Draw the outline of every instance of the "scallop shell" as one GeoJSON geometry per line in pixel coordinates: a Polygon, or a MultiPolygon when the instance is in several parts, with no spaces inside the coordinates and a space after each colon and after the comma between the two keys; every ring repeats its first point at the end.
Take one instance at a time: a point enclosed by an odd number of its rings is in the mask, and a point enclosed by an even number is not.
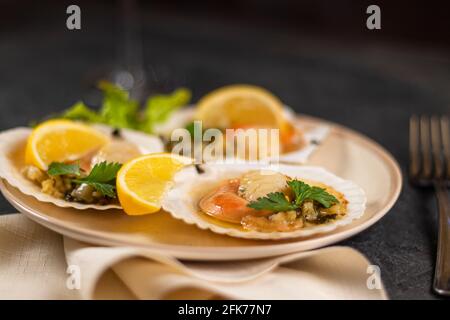
{"type": "MultiPolygon", "coordinates": [[[[4,179],[11,185],[15,187],[25,194],[32,196],[40,201],[45,202],[52,203],[60,207],[70,207],[81,210],[90,209],[102,210],[113,209],[119,209],[122,207],[116,204],[108,205],[83,204],[79,203],[66,201],[41,192],[41,188],[24,177],[21,170],[25,165],[24,160],[25,147],[27,139],[33,129],[21,127],[3,131],[0,135],[0,177],[4,179]]],[[[131,130],[122,130],[122,137],[126,140],[131,141],[138,146],[139,150],[144,154],[149,153],[162,152],[164,149],[163,144],[159,138],[139,132],[131,130]]],[[[113,130],[112,128],[104,125],[93,125],[96,129],[109,135],[113,130]]]]}
{"type": "Polygon", "coordinates": [[[320,167],[287,165],[282,164],[263,167],[253,164],[246,163],[236,164],[229,164],[209,163],[204,166],[205,172],[199,175],[194,167],[186,167],[176,174],[174,188],[167,193],[162,202],[163,209],[171,214],[175,218],[182,220],[189,224],[193,224],[202,229],[208,229],[216,233],[242,238],[253,239],[270,239],[274,240],[310,236],[314,234],[332,231],[338,227],[346,225],[359,218],[365,213],[366,197],[364,191],[353,182],[340,178],[320,167]],[[344,194],[345,198],[348,200],[347,213],[344,217],[322,225],[310,226],[290,232],[274,232],[270,233],[254,231],[246,231],[240,228],[226,227],[222,222],[213,223],[211,219],[205,219],[199,213],[198,202],[206,193],[217,185],[219,181],[239,177],[248,170],[265,169],[280,172],[294,178],[305,179],[321,182],[344,194]]]}
{"type": "MultiPolygon", "coordinates": [[[[274,162],[279,162],[277,161],[292,163],[305,163],[320,144],[327,136],[330,130],[330,126],[326,125],[319,125],[307,130],[304,130],[303,126],[296,121],[294,111],[285,105],[284,113],[286,118],[291,122],[293,126],[302,131],[307,145],[298,150],[282,154],[277,158],[268,158],[274,162]]],[[[169,138],[172,131],[178,128],[184,128],[187,124],[193,120],[195,111],[194,107],[188,107],[173,113],[166,122],[155,126],[154,130],[158,134],[169,138]]]]}

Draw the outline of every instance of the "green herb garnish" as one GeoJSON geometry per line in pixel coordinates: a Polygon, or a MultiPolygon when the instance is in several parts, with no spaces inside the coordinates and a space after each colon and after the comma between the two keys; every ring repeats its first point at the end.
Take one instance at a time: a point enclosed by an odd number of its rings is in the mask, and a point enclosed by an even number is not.
{"type": "Polygon", "coordinates": [[[114,184],[102,183],[95,182],[91,181],[82,182],[91,186],[98,192],[104,196],[106,196],[112,198],[116,198],[116,188],[114,184]]]}
{"type": "Polygon", "coordinates": [[[282,192],[277,192],[273,193],[269,193],[266,197],[260,197],[255,201],[249,202],[248,207],[258,210],[267,210],[277,212],[294,210],[298,208],[297,205],[288,201],[285,196],[282,192]]]}
{"type": "Polygon", "coordinates": [[[264,197],[260,197],[255,201],[249,202],[248,207],[258,210],[267,210],[277,212],[296,210],[300,209],[302,203],[306,200],[311,200],[320,203],[323,207],[328,208],[339,202],[334,196],[325,191],[325,189],[317,187],[313,187],[299,180],[292,180],[287,183],[294,193],[295,199],[290,202],[282,192],[270,193],[264,197]]]}
{"type": "Polygon", "coordinates": [[[90,185],[103,195],[108,197],[115,198],[116,197],[115,186],[115,182],[117,174],[120,169],[122,165],[119,163],[107,163],[106,161],[95,165],[92,169],[89,175],[83,178],[74,180],[72,181],[78,184],[82,184],[84,183],[90,185]]]}
{"type": "MultiPolygon", "coordinates": [[[[87,184],[92,186],[97,191],[103,195],[112,198],[116,198],[116,191],[115,182],[117,174],[122,165],[119,163],[107,163],[106,161],[97,164],[94,166],[88,176],[80,178],[72,179],[72,182],[76,184],[87,184]]],[[[79,177],[81,176],[81,170],[79,164],[69,164],[55,162],[51,163],[47,172],[50,176],[67,175],[73,175],[79,177]]]]}
{"type": "Polygon", "coordinates": [[[147,132],[152,132],[155,124],[164,122],[168,119],[171,113],[172,113],[189,102],[191,98],[191,92],[185,88],[181,88],[176,90],[172,93],[168,95],[156,95],[151,97],[147,99],[144,111],[144,120],[140,124],[140,129],[147,132]]]}
{"type": "Polygon", "coordinates": [[[64,112],[61,117],[65,119],[72,120],[77,120],[95,123],[102,122],[102,117],[95,111],[88,108],[83,102],[79,101],[80,102],[75,103],[72,107],[64,112]]]}
{"type": "Polygon", "coordinates": [[[79,176],[80,174],[80,166],[77,164],[69,164],[56,162],[52,162],[49,166],[47,173],[52,176],[67,175],[72,175],[79,176]]]}
{"type": "Polygon", "coordinates": [[[108,163],[105,161],[95,165],[92,169],[88,176],[77,180],[81,182],[90,182],[109,183],[115,180],[116,176],[122,165],[119,163],[108,163]]]}
{"type": "Polygon", "coordinates": [[[103,93],[103,98],[101,106],[98,111],[89,108],[82,102],[78,102],[59,116],[59,118],[84,121],[92,123],[102,123],[117,128],[128,128],[142,131],[152,133],[155,125],[165,121],[169,117],[172,112],[189,103],[191,97],[191,93],[188,89],[182,88],[175,90],[172,94],[163,95],[161,94],[149,97],[142,109],[136,100],[131,99],[128,92],[113,84],[105,81],[101,81],[98,87],[103,93]]]}
{"type": "Polygon", "coordinates": [[[327,192],[322,188],[311,186],[301,181],[297,180],[292,180],[287,182],[293,191],[295,196],[295,200],[294,203],[299,206],[306,200],[311,200],[316,201],[322,205],[323,207],[328,208],[335,204],[339,202],[335,197],[327,192]]]}

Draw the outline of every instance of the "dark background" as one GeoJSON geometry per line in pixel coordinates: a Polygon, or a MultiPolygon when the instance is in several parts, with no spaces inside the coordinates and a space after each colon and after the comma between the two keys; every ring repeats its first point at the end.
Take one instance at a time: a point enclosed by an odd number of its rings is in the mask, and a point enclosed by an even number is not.
{"type": "MultiPolygon", "coordinates": [[[[297,111],[332,120],[357,130],[377,141],[393,154],[405,174],[408,161],[408,118],[413,113],[444,114],[450,110],[450,35],[449,2],[429,1],[305,1],[245,0],[241,1],[140,1],[139,13],[142,20],[142,37],[144,44],[144,67],[147,73],[147,88],[150,92],[171,90],[182,85],[194,90],[194,101],[210,90],[230,83],[251,83],[267,87],[297,111]],[[365,25],[366,9],[370,3],[381,6],[381,30],[368,30],[365,25]]],[[[118,58],[122,45],[120,8],[114,1],[1,1],[0,9],[0,130],[23,125],[65,108],[81,99],[91,99],[94,80],[106,74],[122,61],[118,58]],[[66,27],[66,7],[70,4],[79,4],[82,14],[82,30],[69,32],[66,27]]],[[[399,200],[389,214],[373,227],[343,243],[358,249],[381,268],[382,276],[390,297],[396,299],[436,299],[431,292],[436,240],[436,211],[432,192],[412,189],[406,180],[399,200]]],[[[0,213],[13,212],[12,207],[1,197],[0,213]]]]}

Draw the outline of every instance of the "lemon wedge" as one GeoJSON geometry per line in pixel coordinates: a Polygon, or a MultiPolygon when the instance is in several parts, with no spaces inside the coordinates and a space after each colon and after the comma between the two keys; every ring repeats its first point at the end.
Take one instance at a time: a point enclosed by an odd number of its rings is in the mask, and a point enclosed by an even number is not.
{"type": "Polygon", "coordinates": [[[79,159],[88,154],[100,148],[108,142],[109,138],[91,127],[77,122],[66,120],[50,120],[41,124],[33,130],[27,141],[25,156],[26,163],[33,165],[43,170],[47,170],[49,163],[56,162],[73,161],[79,159]]]}
{"type": "Polygon", "coordinates": [[[192,163],[192,159],[169,153],[155,153],[136,158],[124,164],[118,173],[116,183],[118,197],[123,210],[129,215],[142,215],[156,212],[161,209],[161,201],[165,193],[169,190],[173,183],[172,179],[176,172],[180,170],[184,166],[192,163]]]}
{"type": "Polygon", "coordinates": [[[283,131],[287,124],[283,115],[283,104],[278,98],[268,91],[263,88],[251,85],[230,85],[215,90],[203,97],[197,104],[195,118],[202,121],[203,126],[207,128],[233,128],[246,127],[277,128],[283,131]]]}

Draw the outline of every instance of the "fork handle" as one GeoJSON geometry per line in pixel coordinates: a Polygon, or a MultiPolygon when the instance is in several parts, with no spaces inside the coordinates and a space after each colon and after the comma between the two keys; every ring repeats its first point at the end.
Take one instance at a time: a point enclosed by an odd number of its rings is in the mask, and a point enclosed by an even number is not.
{"type": "Polygon", "coordinates": [[[436,263],[433,287],[435,292],[441,295],[450,295],[450,209],[448,201],[448,196],[446,186],[444,181],[436,181],[434,185],[435,185],[439,214],[439,224],[438,239],[436,263]]]}

